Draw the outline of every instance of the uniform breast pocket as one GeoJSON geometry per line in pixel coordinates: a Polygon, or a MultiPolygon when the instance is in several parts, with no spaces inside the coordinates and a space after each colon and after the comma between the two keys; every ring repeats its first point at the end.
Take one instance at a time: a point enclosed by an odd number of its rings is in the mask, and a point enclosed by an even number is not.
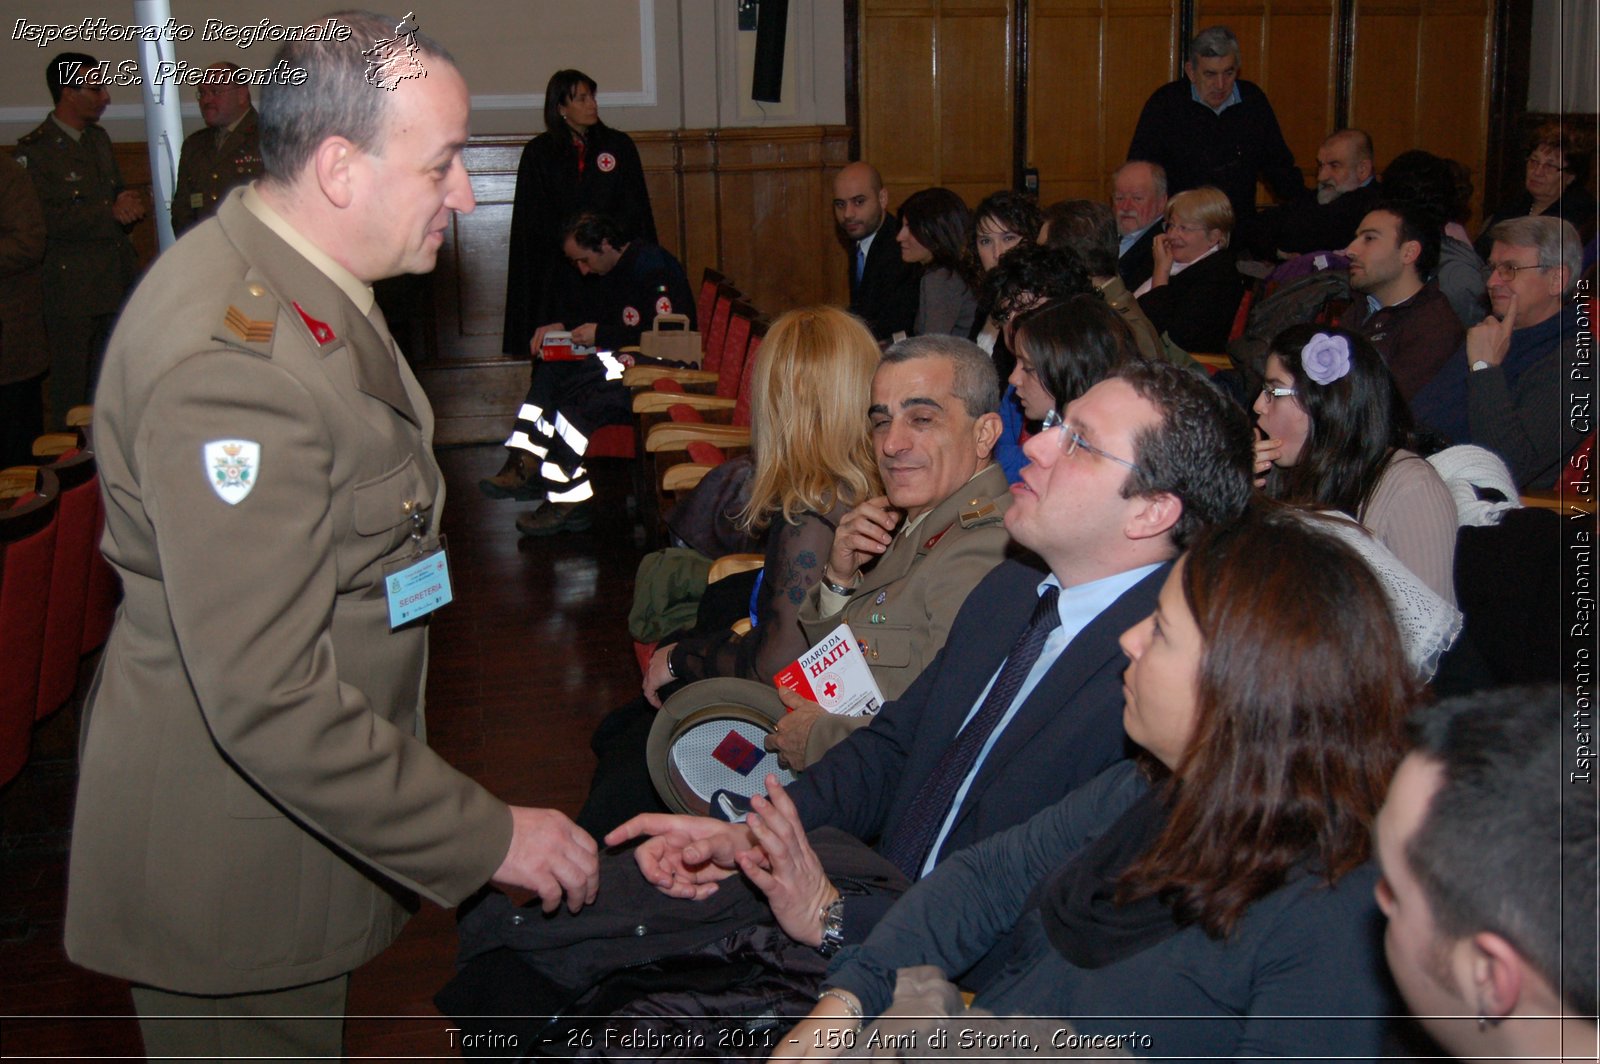
{"type": "Polygon", "coordinates": [[[876,667],[905,668],[911,664],[912,654],[912,633],[909,626],[867,625],[864,641],[868,644],[867,657],[869,666],[876,667]]]}
{"type": "Polygon", "coordinates": [[[394,532],[409,524],[412,513],[418,505],[430,512],[433,504],[433,492],[425,484],[419,468],[413,457],[408,455],[399,466],[377,477],[358,484],[354,489],[353,527],[362,536],[374,537],[394,532]]]}

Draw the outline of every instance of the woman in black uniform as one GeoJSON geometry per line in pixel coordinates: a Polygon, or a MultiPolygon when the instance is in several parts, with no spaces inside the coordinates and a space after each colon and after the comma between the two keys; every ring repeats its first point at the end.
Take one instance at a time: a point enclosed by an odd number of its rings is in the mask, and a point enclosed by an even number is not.
{"type": "Polygon", "coordinates": [[[512,215],[503,348],[505,354],[527,356],[536,327],[553,319],[546,313],[553,269],[562,263],[559,235],[562,222],[584,209],[604,213],[622,221],[625,229],[653,243],[658,239],[638,152],[630,137],[605,125],[599,118],[595,81],[579,70],[557,70],[548,83],[544,108],[545,132],[531,140],[523,151],[519,167],[512,215]]]}

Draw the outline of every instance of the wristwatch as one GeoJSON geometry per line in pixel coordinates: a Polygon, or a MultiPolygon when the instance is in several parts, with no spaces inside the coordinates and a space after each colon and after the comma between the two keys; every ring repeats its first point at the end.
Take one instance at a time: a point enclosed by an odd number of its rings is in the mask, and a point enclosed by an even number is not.
{"type": "Polygon", "coordinates": [[[819,912],[823,937],[816,950],[824,957],[832,957],[843,945],[843,899],[841,895],[819,912]]]}
{"type": "Polygon", "coordinates": [[[1488,362],[1480,359],[1473,362],[1470,369],[1474,372],[1490,369],[1492,365],[1488,362]]]}

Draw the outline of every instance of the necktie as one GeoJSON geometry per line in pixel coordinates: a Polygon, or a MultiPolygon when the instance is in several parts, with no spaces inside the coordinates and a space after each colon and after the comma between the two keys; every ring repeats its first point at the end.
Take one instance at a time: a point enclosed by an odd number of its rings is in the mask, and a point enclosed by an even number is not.
{"type": "Polygon", "coordinates": [[[1048,635],[1059,625],[1059,588],[1050,584],[1041,595],[1026,629],[1020,634],[977,713],[948,746],[935,769],[919,789],[904,819],[884,842],[881,852],[914,881],[961,785],[971,771],[979,753],[1037,661],[1048,635]]]}
{"type": "Polygon", "coordinates": [[[855,280],[857,285],[859,285],[864,274],[864,270],[866,255],[865,251],[859,242],[856,246],[855,269],[855,280]]]}

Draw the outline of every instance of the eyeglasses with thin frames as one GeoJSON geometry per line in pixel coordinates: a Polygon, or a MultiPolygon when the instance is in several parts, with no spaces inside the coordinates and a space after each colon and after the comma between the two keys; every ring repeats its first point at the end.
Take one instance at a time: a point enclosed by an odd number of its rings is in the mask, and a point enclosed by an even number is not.
{"type": "Polygon", "coordinates": [[[1266,404],[1269,408],[1276,398],[1297,395],[1297,389],[1290,387],[1282,387],[1273,385],[1269,383],[1264,383],[1261,389],[1261,394],[1266,404]]]}
{"type": "Polygon", "coordinates": [[[1529,156],[1526,162],[1527,168],[1536,172],[1546,172],[1563,173],[1568,171],[1570,167],[1564,164],[1559,164],[1547,158],[1534,156],[1529,156]]]}
{"type": "Polygon", "coordinates": [[[1497,278],[1503,282],[1509,283],[1514,280],[1517,272],[1529,269],[1543,269],[1547,268],[1542,262],[1529,265],[1521,265],[1505,262],[1489,263],[1482,267],[1482,273],[1486,281],[1497,278]]]}
{"type": "Polygon", "coordinates": [[[1057,447],[1065,457],[1072,457],[1079,449],[1122,466],[1136,473],[1142,472],[1139,466],[1132,462],[1114,455],[1090,443],[1076,431],[1072,425],[1064,420],[1056,410],[1052,409],[1047,413],[1042,422],[1041,432],[1059,429],[1060,433],[1057,438],[1057,447]]]}

